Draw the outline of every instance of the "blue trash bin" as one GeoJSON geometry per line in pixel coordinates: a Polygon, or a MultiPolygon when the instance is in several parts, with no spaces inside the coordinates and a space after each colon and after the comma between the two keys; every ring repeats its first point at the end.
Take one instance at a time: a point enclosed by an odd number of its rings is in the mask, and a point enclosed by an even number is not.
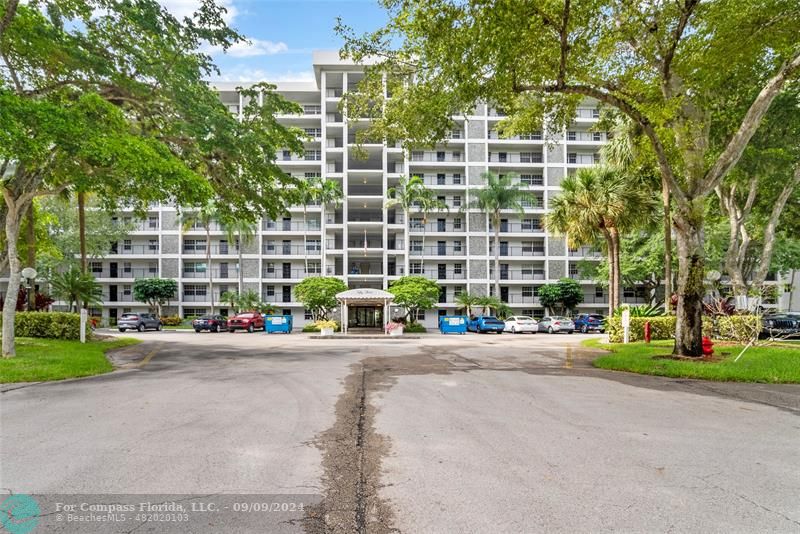
{"type": "Polygon", "coordinates": [[[467,330],[467,322],[468,318],[465,316],[442,316],[439,320],[439,329],[442,334],[454,333],[457,334],[465,334],[467,330]]]}
{"type": "Polygon", "coordinates": [[[292,331],[293,319],[292,315],[266,315],[264,318],[265,329],[266,333],[276,333],[280,332],[289,334],[292,331]]]}

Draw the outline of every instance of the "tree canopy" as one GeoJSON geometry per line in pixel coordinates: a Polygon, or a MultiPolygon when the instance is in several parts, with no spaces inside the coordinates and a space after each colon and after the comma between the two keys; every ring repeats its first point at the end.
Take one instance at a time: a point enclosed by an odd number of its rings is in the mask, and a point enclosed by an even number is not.
{"type": "Polygon", "coordinates": [[[439,287],[435,280],[432,280],[422,276],[415,276],[404,276],[396,280],[390,284],[388,291],[394,295],[394,304],[403,307],[407,310],[407,317],[410,323],[417,321],[418,311],[430,309],[434,307],[438,301],[439,295],[439,287]]]}
{"type": "Polygon", "coordinates": [[[539,301],[546,309],[550,309],[553,313],[564,314],[571,310],[574,310],[584,299],[583,291],[579,283],[569,278],[562,278],[557,283],[545,284],[539,287],[539,301]]]}
{"type": "Polygon", "coordinates": [[[136,279],[133,285],[133,294],[135,299],[140,302],[146,302],[151,309],[156,311],[160,316],[162,306],[177,297],[178,286],[177,282],[172,279],[152,278],[136,279]]]}
{"type": "Polygon", "coordinates": [[[335,298],[336,294],[348,290],[347,286],[341,279],[333,277],[324,277],[312,276],[306,278],[295,287],[295,295],[311,313],[314,320],[328,320],[328,314],[339,304],[335,298]]]}

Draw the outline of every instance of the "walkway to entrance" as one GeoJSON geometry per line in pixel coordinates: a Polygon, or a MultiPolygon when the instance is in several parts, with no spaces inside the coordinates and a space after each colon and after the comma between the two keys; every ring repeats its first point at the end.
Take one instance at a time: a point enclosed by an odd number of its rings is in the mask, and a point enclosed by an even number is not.
{"type": "Polygon", "coordinates": [[[389,316],[389,306],[394,298],[392,294],[379,289],[365,288],[357,288],[338,293],[336,297],[341,306],[342,314],[342,331],[345,335],[351,326],[355,328],[379,328],[384,329],[384,322],[389,316]]]}

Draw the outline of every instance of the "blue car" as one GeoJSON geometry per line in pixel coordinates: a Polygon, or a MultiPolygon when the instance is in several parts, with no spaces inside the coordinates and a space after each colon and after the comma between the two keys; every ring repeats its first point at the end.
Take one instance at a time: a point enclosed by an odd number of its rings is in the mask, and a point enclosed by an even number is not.
{"type": "Polygon", "coordinates": [[[502,334],[505,328],[505,323],[493,316],[478,316],[472,318],[468,321],[467,328],[470,331],[478,333],[496,332],[498,334],[502,334]]]}
{"type": "Polygon", "coordinates": [[[605,329],[604,325],[605,317],[598,314],[579,314],[574,320],[575,329],[583,333],[595,331],[603,333],[605,329]]]}

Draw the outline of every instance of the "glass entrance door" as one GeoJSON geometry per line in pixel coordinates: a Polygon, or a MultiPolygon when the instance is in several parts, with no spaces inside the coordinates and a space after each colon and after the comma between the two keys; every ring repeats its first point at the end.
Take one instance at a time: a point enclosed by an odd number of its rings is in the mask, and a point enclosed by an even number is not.
{"type": "Polygon", "coordinates": [[[383,324],[383,306],[348,306],[348,328],[381,328],[383,324]]]}

